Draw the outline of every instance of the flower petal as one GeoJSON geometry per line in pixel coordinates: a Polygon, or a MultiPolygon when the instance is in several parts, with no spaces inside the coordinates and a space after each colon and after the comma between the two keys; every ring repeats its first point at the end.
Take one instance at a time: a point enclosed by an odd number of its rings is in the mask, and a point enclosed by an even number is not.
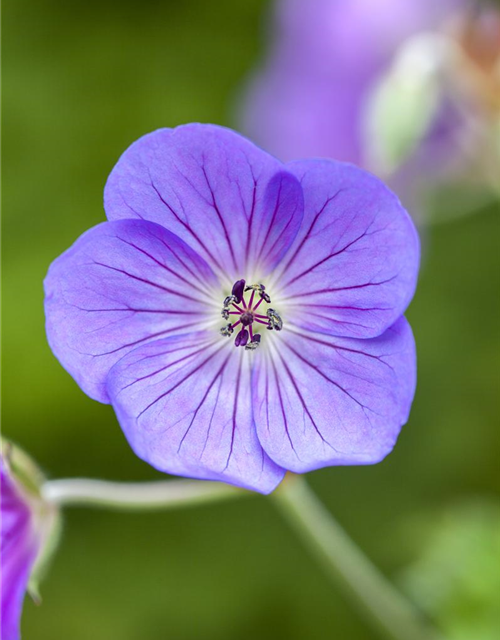
{"type": "Polygon", "coordinates": [[[397,199],[377,178],[351,165],[327,160],[312,160],[289,163],[287,167],[301,180],[305,201],[304,222],[290,250],[278,268],[280,307],[288,319],[307,329],[343,336],[369,338],[379,335],[396,321],[410,302],[416,285],[419,260],[419,245],[417,233],[409,216],[397,199]]]}
{"type": "Polygon", "coordinates": [[[191,246],[222,276],[227,277],[231,286],[238,278],[264,275],[274,267],[291,244],[299,228],[303,212],[303,198],[299,183],[278,161],[255,146],[248,140],[227,129],[212,125],[191,124],[172,129],[162,129],[140,138],[124,153],[110,175],[105,190],[105,207],[108,219],[141,218],[158,223],[175,233],[191,246]]]}
{"type": "Polygon", "coordinates": [[[188,335],[165,338],[137,348],[117,363],[110,372],[108,379],[108,392],[123,430],[132,448],[137,455],[161,471],[178,475],[226,482],[265,493],[272,491],[282,479],[285,472],[267,457],[258,440],[252,416],[250,373],[251,357],[244,349],[235,349],[233,344],[209,332],[199,332],[188,335]]]}
{"type": "Polygon", "coordinates": [[[1,629],[1,638],[8,640],[18,640],[20,637],[20,624],[23,604],[29,580],[30,573],[36,557],[36,549],[31,549],[25,546],[21,546],[16,552],[15,557],[2,559],[2,563],[1,570],[2,574],[1,629]]]}
{"type": "Polygon", "coordinates": [[[1,480],[1,557],[0,568],[2,581],[1,590],[1,637],[5,640],[17,640],[20,636],[19,630],[22,607],[32,567],[35,561],[40,542],[39,538],[35,534],[31,514],[28,506],[15,487],[4,466],[4,462],[0,458],[1,480]]]}
{"type": "Polygon", "coordinates": [[[258,437],[266,453],[279,465],[294,472],[304,472],[331,465],[368,464],[378,462],[391,451],[402,426],[407,420],[415,389],[416,371],[414,342],[410,327],[405,318],[401,318],[380,337],[368,340],[338,338],[317,334],[301,334],[284,329],[280,336],[279,345],[255,371],[253,379],[253,405],[258,437]]]}
{"type": "Polygon", "coordinates": [[[124,220],[104,223],[88,231],[51,265],[45,282],[46,298],[45,304],[48,340],[55,355],[87,394],[102,402],[109,402],[104,384],[107,374],[116,361],[140,344],[175,331],[185,332],[187,328],[200,329],[213,315],[213,304],[218,298],[209,292],[218,285],[215,276],[204,260],[176,236],[158,225],[147,221],[124,220]]]}

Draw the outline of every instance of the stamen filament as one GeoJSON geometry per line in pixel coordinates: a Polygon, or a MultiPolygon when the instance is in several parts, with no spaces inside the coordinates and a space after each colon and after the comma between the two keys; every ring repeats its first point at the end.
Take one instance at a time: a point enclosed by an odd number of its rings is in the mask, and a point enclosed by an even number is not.
{"type": "Polygon", "coordinates": [[[254,312],[257,309],[264,300],[264,298],[261,298],[255,306],[254,308],[254,312]]]}
{"type": "Polygon", "coordinates": [[[251,310],[252,309],[253,299],[254,301],[255,290],[252,290],[251,296],[249,301],[248,306],[251,310]]]}

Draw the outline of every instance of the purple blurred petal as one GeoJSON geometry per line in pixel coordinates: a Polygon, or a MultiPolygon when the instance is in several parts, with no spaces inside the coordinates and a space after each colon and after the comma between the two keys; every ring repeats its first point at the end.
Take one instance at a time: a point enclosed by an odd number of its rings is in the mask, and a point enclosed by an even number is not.
{"type": "Polygon", "coordinates": [[[1,551],[1,640],[17,640],[20,636],[19,627],[23,602],[32,567],[35,561],[40,542],[35,532],[29,507],[10,477],[4,466],[4,462],[0,458],[1,482],[1,535],[0,539],[1,551]]]}
{"type": "Polygon", "coordinates": [[[123,430],[131,446],[137,455],[161,471],[178,475],[226,482],[265,493],[272,491],[282,479],[285,472],[268,458],[258,441],[252,416],[250,373],[251,359],[245,349],[235,349],[232,343],[211,332],[202,332],[188,335],[171,337],[143,345],[127,355],[114,366],[108,377],[108,392],[123,430]]]}
{"type": "Polygon", "coordinates": [[[305,329],[352,337],[369,338],[379,335],[396,321],[406,308],[415,290],[419,261],[419,242],[413,222],[394,195],[375,177],[351,165],[325,160],[291,162],[287,166],[300,180],[304,191],[305,205],[304,222],[290,250],[275,273],[279,279],[278,294],[285,320],[305,329]]]}
{"type": "Polygon", "coordinates": [[[262,276],[276,265],[295,237],[302,218],[302,193],[297,180],[285,170],[282,164],[253,145],[250,141],[227,129],[211,125],[192,124],[172,129],[162,129],[141,138],[124,153],[108,179],[105,191],[105,209],[109,219],[140,218],[159,223],[179,236],[201,255],[221,277],[227,277],[232,285],[235,280],[257,269],[262,276]]]}
{"type": "Polygon", "coordinates": [[[331,465],[369,464],[378,462],[390,452],[394,445],[402,425],[406,422],[415,390],[416,374],[415,348],[410,326],[402,317],[380,337],[369,340],[359,340],[284,330],[272,357],[268,357],[255,371],[253,379],[253,405],[258,437],[266,453],[278,464],[289,470],[300,473],[331,465]]]}
{"type": "Polygon", "coordinates": [[[176,332],[200,329],[213,315],[214,290],[218,291],[215,300],[220,297],[217,281],[209,266],[178,237],[156,224],[139,220],[125,220],[104,223],[90,230],[52,264],[45,282],[47,330],[48,340],[55,355],[87,394],[102,402],[109,402],[104,383],[110,368],[128,352],[144,342],[176,332]]]}
{"type": "Polygon", "coordinates": [[[456,8],[467,4],[466,0],[404,0],[282,0],[277,3],[273,45],[264,67],[255,77],[243,102],[243,129],[260,145],[283,160],[323,156],[359,163],[364,161],[363,119],[366,101],[376,81],[387,68],[398,47],[408,37],[420,31],[438,27],[456,8]]]}

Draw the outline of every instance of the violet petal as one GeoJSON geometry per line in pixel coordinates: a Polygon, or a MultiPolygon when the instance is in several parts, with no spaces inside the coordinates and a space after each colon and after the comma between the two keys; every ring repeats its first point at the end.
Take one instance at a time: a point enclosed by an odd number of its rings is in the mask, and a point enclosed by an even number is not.
{"type": "Polygon", "coordinates": [[[291,248],[278,267],[280,296],[287,304],[286,322],[292,320],[305,329],[351,337],[368,338],[377,336],[394,323],[405,310],[413,295],[416,285],[419,262],[419,241],[413,222],[394,194],[372,175],[351,165],[328,160],[295,161],[287,165],[299,178],[303,187],[305,200],[304,222],[291,248]]]}
{"type": "Polygon", "coordinates": [[[128,352],[144,342],[176,332],[184,332],[199,329],[211,311],[212,299],[209,292],[216,284],[215,276],[206,263],[178,237],[156,224],[139,220],[123,220],[104,223],[88,231],[51,265],[45,282],[46,298],[45,303],[47,336],[54,354],[87,394],[102,402],[109,402],[104,383],[109,369],[128,352]]]}
{"type": "Polygon", "coordinates": [[[161,471],[182,476],[226,482],[265,493],[272,491],[282,479],[285,472],[265,455],[258,440],[252,416],[250,373],[250,360],[245,350],[235,349],[232,343],[221,340],[211,332],[171,337],[143,345],[129,353],[114,366],[108,377],[108,392],[125,435],[137,455],[161,471]]]}
{"type": "Polygon", "coordinates": [[[255,370],[253,378],[253,409],[259,439],[266,453],[279,465],[289,470],[300,473],[327,466],[376,463],[385,457],[392,449],[402,426],[407,420],[415,389],[416,375],[415,346],[410,326],[404,318],[400,319],[381,336],[370,340],[362,340],[334,337],[318,334],[296,334],[289,330],[282,331],[275,357],[262,362],[255,370]]]}
{"type": "Polygon", "coordinates": [[[192,124],[170,129],[162,129],[140,138],[124,153],[110,175],[105,190],[105,208],[108,219],[139,218],[158,223],[179,236],[201,255],[220,276],[229,277],[232,283],[248,268],[255,267],[264,275],[277,264],[295,237],[303,215],[303,201],[301,188],[296,178],[278,161],[241,136],[225,128],[212,125],[192,124]]]}

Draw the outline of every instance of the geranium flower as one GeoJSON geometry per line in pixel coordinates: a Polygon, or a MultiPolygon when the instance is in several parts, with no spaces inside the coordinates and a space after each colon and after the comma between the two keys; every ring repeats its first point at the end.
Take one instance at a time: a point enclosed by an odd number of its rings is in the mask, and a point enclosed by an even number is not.
{"type": "Polygon", "coordinates": [[[91,229],[51,265],[45,284],[48,340],[55,354],[88,396],[113,405],[125,435],[136,454],[161,471],[184,476],[223,481],[266,493],[274,490],[288,469],[299,473],[331,465],[368,464],[380,461],[392,448],[409,411],[415,388],[415,354],[411,329],[402,315],[415,290],[420,249],[414,226],[395,196],[376,178],[351,165],[330,161],[299,161],[284,165],[229,129],[195,124],[153,132],[134,143],[123,155],[109,177],[105,190],[105,209],[109,221],[91,229]]]}
{"type": "Polygon", "coordinates": [[[56,508],[43,500],[38,491],[38,472],[31,461],[18,449],[9,445],[5,447],[8,455],[0,454],[1,500],[0,504],[1,520],[0,552],[1,592],[1,640],[17,640],[20,636],[20,621],[23,602],[29,583],[32,594],[36,598],[36,565],[40,568],[40,560],[47,551],[47,543],[54,530],[57,519],[56,508]]]}

